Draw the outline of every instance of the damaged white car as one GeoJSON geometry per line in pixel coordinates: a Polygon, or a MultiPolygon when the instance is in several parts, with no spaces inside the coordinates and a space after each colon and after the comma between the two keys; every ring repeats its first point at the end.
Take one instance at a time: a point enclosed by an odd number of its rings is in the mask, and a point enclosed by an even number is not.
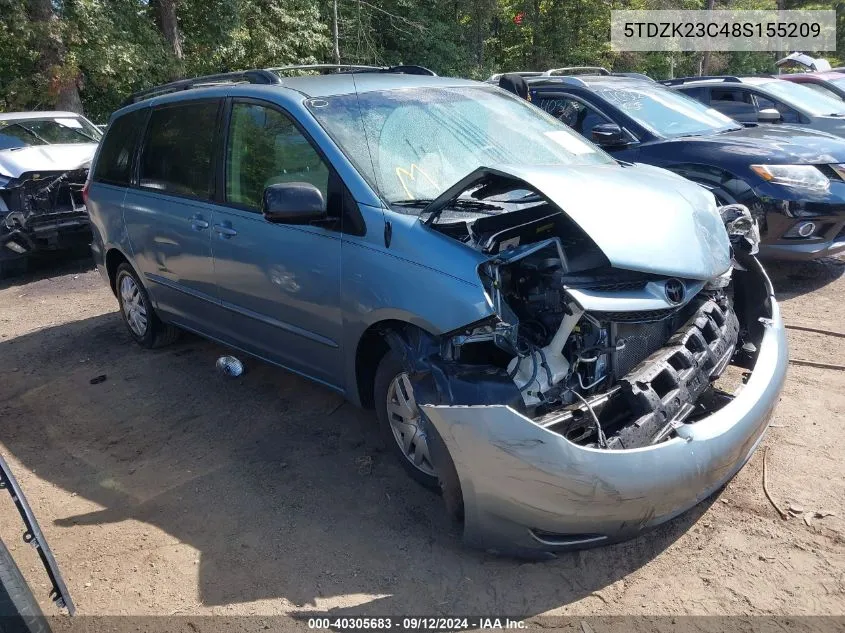
{"type": "Polygon", "coordinates": [[[89,243],[90,228],[83,198],[83,189],[89,167],[101,135],[100,131],[84,117],[72,112],[30,112],[26,113],[0,113],[0,276],[5,269],[18,268],[31,253],[89,243]]]}
{"type": "Polygon", "coordinates": [[[268,71],[250,71],[219,87],[165,86],[115,114],[93,171],[89,200],[99,267],[117,295],[129,332],[146,348],[174,340],[174,328],[189,329],[317,380],[363,406],[374,407],[386,439],[413,478],[442,491],[450,512],[462,522],[466,543],[508,554],[534,556],[611,542],[668,520],[712,494],[742,467],[759,443],[783,385],[788,361],[784,329],[769,280],[754,256],[760,234],[745,207],[717,207],[711,192],[659,168],[618,162],[536,107],[496,88],[461,80],[357,70],[328,76],[273,79],[268,71]],[[220,166],[212,192],[185,198],[182,172],[159,172],[179,157],[204,155],[192,145],[210,148],[220,166]],[[123,164],[124,185],[97,179],[124,153],[139,162],[123,164]],[[202,114],[224,124],[193,129],[202,114]]]}

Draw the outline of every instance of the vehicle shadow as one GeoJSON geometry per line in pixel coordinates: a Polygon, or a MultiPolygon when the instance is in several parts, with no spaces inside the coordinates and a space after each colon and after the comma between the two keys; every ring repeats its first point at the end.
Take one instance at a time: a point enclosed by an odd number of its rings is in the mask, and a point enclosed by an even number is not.
{"type": "Polygon", "coordinates": [[[0,290],[12,287],[25,285],[36,281],[67,274],[82,273],[93,269],[95,265],[87,245],[83,248],[69,249],[61,251],[49,252],[30,257],[26,263],[22,272],[4,277],[0,277],[0,290]]]}
{"type": "Polygon", "coordinates": [[[833,257],[825,257],[817,260],[807,261],[766,261],[764,266],[771,279],[777,298],[786,300],[810,293],[839,279],[845,272],[845,259],[833,257]]]}
{"type": "MultiPolygon", "coordinates": [[[[121,555],[106,559],[119,579],[132,577],[145,523],[156,527],[199,552],[198,599],[206,606],[281,598],[295,605],[330,606],[334,614],[412,614],[499,613],[529,617],[593,595],[597,608],[622,591],[616,583],[662,553],[697,521],[712,500],[640,538],[599,549],[564,554],[554,561],[536,563],[500,558],[465,548],[443,512],[440,499],[412,482],[380,444],[372,414],[344,403],[338,395],[279,369],[246,359],[248,372],[238,379],[225,379],[213,368],[221,347],[192,337],[167,349],[147,352],[132,345],[117,314],[108,314],[27,334],[0,344],[0,407],[4,421],[2,440],[10,452],[37,476],[103,508],[82,514],[68,511],[73,502],[45,506],[39,514],[61,561],[96,560],[101,554],[88,526],[103,526],[96,535],[119,534],[121,555]],[[105,374],[106,381],[91,385],[90,378],[105,374]]],[[[79,593],[84,574],[73,572],[70,589],[79,593]]],[[[182,559],[154,559],[173,569],[182,559]]]]}

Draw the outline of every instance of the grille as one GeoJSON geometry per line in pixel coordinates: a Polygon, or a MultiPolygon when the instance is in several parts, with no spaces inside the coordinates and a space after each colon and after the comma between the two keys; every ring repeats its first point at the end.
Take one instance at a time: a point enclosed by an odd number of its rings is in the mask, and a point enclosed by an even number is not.
{"type": "Polygon", "coordinates": [[[653,353],[662,347],[671,335],[674,319],[665,318],[660,321],[648,323],[618,323],[616,329],[616,340],[624,339],[625,343],[624,348],[616,352],[615,356],[614,373],[617,378],[623,376],[653,353]]]}
{"type": "Polygon", "coordinates": [[[678,312],[679,308],[667,308],[667,309],[644,311],[603,312],[591,312],[595,317],[601,321],[605,321],[631,323],[652,323],[665,320],[678,312]]]}

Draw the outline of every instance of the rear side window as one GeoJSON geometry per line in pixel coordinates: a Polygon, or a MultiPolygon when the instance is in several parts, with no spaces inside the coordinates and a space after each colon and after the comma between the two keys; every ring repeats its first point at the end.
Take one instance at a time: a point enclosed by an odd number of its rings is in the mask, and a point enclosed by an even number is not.
{"type": "Polygon", "coordinates": [[[114,120],[109,127],[106,135],[103,140],[93,177],[94,181],[118,185],[128,186],[130,182],[133,156],[148,112],[145,108],[133,111],[114,120]]]}
{"type": "Polygon", "coordinates": [[[216,100],[166,106],[153,110],[147,129],[145,145],[142,152],[139,179],[139,186],[177,195],[211,200],[215,128],[219,102],[216,100]]]}

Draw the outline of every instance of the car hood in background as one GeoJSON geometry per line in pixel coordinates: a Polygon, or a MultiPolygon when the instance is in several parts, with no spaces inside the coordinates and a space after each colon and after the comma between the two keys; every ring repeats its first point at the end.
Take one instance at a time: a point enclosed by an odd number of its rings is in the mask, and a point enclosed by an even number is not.
{"type": "Polygon", "coordinates": [[[456,197],[489,174],[521,180],[541,193],[583,229],[614,267],[645,272],[706,280],[723,274],[730,267],[730,248],[728,238],[712,194],[700,186],[670,172],[647,165],[621,165],[615,163],[604,165],[572,166],[501,166],[478,169],[445,192],[431,206],[431,210],[444,205],[448,197],[456,197]]]}
{"type": "Polygon", "coordinates": [[[16,178],[25,173],[43,171],[67,171],[89,166],[97,147],[97,143],[82,143],[80,144],[63,144],[32,146],[20,148],[0,150],[0,175],[16,178]]]}
{"type": "MultiPolygon", "coordinates": [[[[827,133],[803,127],[775,124],[765,124],[719,134],[696,137],[681,137],[641,147],[646,156],[656,153],[671,155],[672,162],[681,162],[685,157],[697,164],[721,164],[728,154],[733,161],[740,160],[751,164],[755,163],[784,164],[828,164],[845,162],[845,140],[827,133]]],[[[841,124],[845,133],[845,120],[840,120],[841,124]]]]}

